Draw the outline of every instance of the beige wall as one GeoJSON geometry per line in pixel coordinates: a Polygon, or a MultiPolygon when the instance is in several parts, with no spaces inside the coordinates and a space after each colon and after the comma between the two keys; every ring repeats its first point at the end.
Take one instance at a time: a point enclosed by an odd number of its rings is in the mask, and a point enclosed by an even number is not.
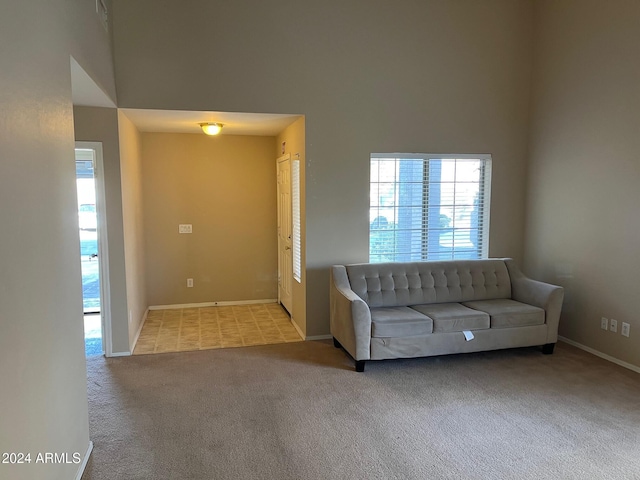
{"type": "Polygon", "coordinates": [[[306,140],[306,334],[312,336],[329,333],[328,302],[329,265],[336,263],[368,260],[369,153],[373,152],[492,153],[493,171],[490,255],[523,258],[525,178],[531,68],[532,3],[525,0],[464,0],[453,2],[437,0],[388,2],[367,0],[311,2],[270,1],[228,2],[223,10],[216,2],[192,2],[187,10],[182,2],[115,1],[113,10],[114,44],[120,107],[305,114],[306,140]],[[193,45],[215,43],[217,48],[205,51],[193,45]]]}
{"type": "Polygon", "coordinates": [[[130,352],[129,333],[127,322],[127,281],[125,263],[121,177],[120,154],[118,127],[118,114],[116,108],[102,108],[75,106],[73,110],[74,116],[75,140],[80,141],[101,142],[103,155],[108,253],[108,261],[112,342],[112,350],[115,355],[130,352]]]}
{"type": "Polygon", "coordinates": [[[276,157],[273,137],[239,136],[225,135],[210,137],[203,134],[180,134],[142,133],[142,177],[144,205],[145,254],[147,297],[150,306],[196,303],[277,299],[277,287],[276,157]],[[192,224],[193,234],[178,234],[178,224],[192,224]],[[186,288],[187,278],[194,278],[194,288],[186,288]]]}
{"type": "MultiPolygon", "coordinates": [[[[94,2],[58,2],[4,1],[0,9],[0,64],[2,68],[0,84],[0,291],[0,403],[0,452],[60,452],[85,454],[89,445],[86,370],[83,341],[82,300],[74,155],[74,131],[71,92],[70,55],[74,57],[114,99],[115,89],[108,38],[96,15],[94,2]]],[[[0,476],[14,480],[31,479],[74,479],[80,466],[76,464],[46,464],[33,462],[28,464],[0,466],[0,476]]]]}
{"type": "Polygon", "coordinates": [[[640,131],[640,28],[640,3],[635,1],[549,0],[536,3],[536,44],[530,167],[528,172],[527,231],[526,241],[527,265],[533,275],[566,286],[566,299],[559,333],[574,341],[640,368],[640,321],[637,304],[638,287],[640,222],[637,207],[640,203],[640,131]],[[599,329],[601,316],[618,319],[618,334],[599,329]],[[623,321],[631,324],[631,338],[621,337],[620,328],[623,321]]]}
{"type": "Polygon", "coordinates": [[[121,168],[123,219],[124,244],[128,317],[127,341],[131,352],[142,324],[147,308],[145,265],[145,234],[143,226],[142,160],[141,151],[141,135],[133,124],[123,113],[118,111],[118,120],[121,168]]]}
{"type": "MultiPolygon", "coordinates": [[[[291,160],[300,162],[301,226],[301,263],[304,267],[306,263],[306,240],[305,217],[305,124],[304,116],[293,123],[277,136],[276,141],[276,158],[282,156],[282,144],[285,143],[285,154],[290,154],[291,160]]],[[[300,282],[293,280],[292,295],[293,306],[291,314],[292,320],[298,327],[302,333],[306,336],[306,270],[303,268],[300,282]]]]}

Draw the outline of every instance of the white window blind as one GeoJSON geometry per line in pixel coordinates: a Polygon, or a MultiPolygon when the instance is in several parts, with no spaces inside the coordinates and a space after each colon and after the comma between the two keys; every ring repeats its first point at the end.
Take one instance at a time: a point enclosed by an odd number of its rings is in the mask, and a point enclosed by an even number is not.
{"type": "Polygon", "coordinates": [[[293,275],[295,280],[301,283],[301,218],[300,205],[301,201],[300,196],[300,160],[293,160],[292,163],[292,221],[292,244],[293,266],[293,275]]]}
{"type": "Polygon", "coordinates": [[[491,166],[491,155],[484,155],[372,154],[370,178],[370,262],[487,258],[488,254],[491,166]]]}

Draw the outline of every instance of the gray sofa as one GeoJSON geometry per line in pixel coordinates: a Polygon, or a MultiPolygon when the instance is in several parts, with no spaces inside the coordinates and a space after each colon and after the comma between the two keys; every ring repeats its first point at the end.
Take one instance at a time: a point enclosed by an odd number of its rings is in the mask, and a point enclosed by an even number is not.
{"type": "Polygon", "coordinates": [[[558,325],[564,293],[562,287],[536,281],[526,277],[511,259],[472,260],[396,263],[373,263],[332,266],[331,271],[330,294],[330,326],[335,346],[344,348],[356,362],[356,371],[364,371],[365,361],[429,356],[541,345],[543,353],[551,354],[557,340],[558,325]]]}

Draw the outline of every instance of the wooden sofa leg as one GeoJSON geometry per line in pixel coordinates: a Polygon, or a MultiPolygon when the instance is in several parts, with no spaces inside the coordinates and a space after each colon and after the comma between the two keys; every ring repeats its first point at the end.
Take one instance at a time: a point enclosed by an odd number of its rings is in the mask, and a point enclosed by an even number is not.
{"type": "Polygon", "coordinates": [[[548,355],[553,354],[555,343],[548,343],[550,344],[545,344],[542,348],[542,353],[546,355],[548,355]]]}
{"type": "Polygon", "coordinates": [[[356,372],[364,372],[365,365],[365,361],[363,360],[359,360],[361,361],[355,361],[355,366],[356,372]]]}
{"type": "Polygon", "coordinates": [[[335,348],[341,348],[342,346],[338,340],[334,337],[333,338],[333,344],[335,348]]]}

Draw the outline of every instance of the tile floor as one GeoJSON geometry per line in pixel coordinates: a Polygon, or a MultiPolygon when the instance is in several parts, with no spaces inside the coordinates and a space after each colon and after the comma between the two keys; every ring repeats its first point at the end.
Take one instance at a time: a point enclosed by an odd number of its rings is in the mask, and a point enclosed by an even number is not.
{"type": "Polygon", "coordinates": [[[134,355],[143,354],[188,351],[294,342],[302,341],[285,310],[277,303],[234,306],[224,306],[160,310],[149,311],[135,348],[134,355]]]}

